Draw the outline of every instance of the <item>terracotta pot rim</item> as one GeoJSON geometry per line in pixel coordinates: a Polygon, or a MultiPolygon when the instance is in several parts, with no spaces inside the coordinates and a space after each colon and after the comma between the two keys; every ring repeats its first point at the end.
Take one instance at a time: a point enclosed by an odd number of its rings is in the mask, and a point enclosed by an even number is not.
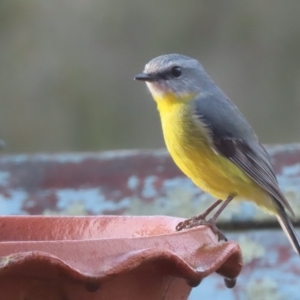
{"type": "Polygon", "coordinates": [[[241,255],[239,246],[233,242],[220,242],[210,228],[202,226],[187,230],[176,232],[175,227],[182,218],[159,216],[66,216],[9,216],[0,218],[0,276],[22,273],[26,269],[33,276],[41,276],[41,274],[53,272],[53,265],[56,269],[55,276],[64,279],[77,280],[87,284],[92,278],[99,283],[111,279],[113,275],[122,274],[140,268],[155,270],[160,273],[162,267],[168,275],[184,278],[193,286],[197,284],[212,272],[216,272],[227,278],[236,278],[241,269],[241,255]],[[35,269],[36,263],[43,264],[43,269],[35,269]]]}

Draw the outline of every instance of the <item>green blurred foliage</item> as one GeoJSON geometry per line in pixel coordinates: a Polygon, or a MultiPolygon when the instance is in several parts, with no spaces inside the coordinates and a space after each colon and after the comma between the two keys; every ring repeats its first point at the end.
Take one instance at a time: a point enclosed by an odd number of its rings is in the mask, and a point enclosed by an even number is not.
{"type": "Polygon", "coordinates": [[[7,144],[5,152],[95,151],[109,149],[134,148],[155,148],[164,146],[155,105],[144,85],[133,81],[133,76],[142,70],[146,62],[157,55],[175,52],[189,55],[199,59],[216,82],[238,106],[248,119],[263,142],[300,142],[300,2],[296,0],[237,1],[195,0],[182,1],[160,0],[145,1],[131,0],[124,1],[108,0],[26,0],[1,0],[0,5],[0,136],[7,144]]]}

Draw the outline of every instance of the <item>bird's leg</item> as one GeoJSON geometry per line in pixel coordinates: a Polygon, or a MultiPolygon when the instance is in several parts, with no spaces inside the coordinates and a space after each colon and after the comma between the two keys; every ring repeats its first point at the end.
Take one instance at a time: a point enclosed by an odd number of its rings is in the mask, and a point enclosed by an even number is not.
{"type": "Polygon", "coordinates": [[[197,216],[194,216],[184,221],[177,224],[176,229],[178,231],[189,228],[194,227],[193,224],[196,222],[203,220],[205,220],[209,213],[215,209],[222,201],[223,200],[217,200],[210,206],[201,214],[197,216]]]}
{"type": "Polygon", "coordinates": [[[215,213],[209,220],[205,220],[205,217],[216,207],[220,204],[222,200],[218,200],[211,206],[202,214],[197,217],[195,217],[179,223],[176,227],[177,232],[183,229],[185,229],[192,228],[201,225],[205,225],[210,227],[213,232],[217,235],[219,240],[223,240],[227,241],[227,239],[224,234],[222,234],[220,230],[217,227],[215,223],[217,219],[221,213],[231,201],[234,197],[235,196],[229,195],[227,198],[215,213]]]}
{"type": "Polygon", "coordinates": [[[215,223],[217,219],[222,212],[232,200],[234,197],[233,195],[229,195],[227,198],[215,213],[210,220],[211,220],[215,223]]]}

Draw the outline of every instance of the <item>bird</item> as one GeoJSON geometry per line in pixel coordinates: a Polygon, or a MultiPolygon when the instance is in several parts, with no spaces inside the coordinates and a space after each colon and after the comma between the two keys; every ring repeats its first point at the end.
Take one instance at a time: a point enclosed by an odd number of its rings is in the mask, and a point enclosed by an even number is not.
{"type": "Polygon", "coordinates": [[[154,58],[145,65],[143,72],[135,76],[134,79],[145,82],[156,103],[160,117],[163,134],[167,149],[176,164],[183,173],[193,181],[196,186],[218,199],[203,213],[178,224],[176,229],[181,230],[200,225],[209,225],[219,235],[219,239],[226,239],[215,225],[217,218],[227,205],[233,200],[247,200],[253,202],[266,212],[276,216],[281,226],[297,254],[300,255],[300,244],[288,213],[294,217],[294,212],[280,189],[268,154],[244,116],[236,106],[214,82],[204,69],[198,60],[185,55],[177,54],[166,54],[154,58]],[[211,219],[206,220],[207,215],[221,204],[211,219]]]}

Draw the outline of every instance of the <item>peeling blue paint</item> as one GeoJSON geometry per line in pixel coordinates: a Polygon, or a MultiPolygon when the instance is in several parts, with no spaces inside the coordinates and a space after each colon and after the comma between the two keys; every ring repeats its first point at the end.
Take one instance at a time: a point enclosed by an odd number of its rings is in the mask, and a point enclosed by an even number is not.
{"type": "Polygon", "coordinates": [[[157,191],[154,185],[155,181],[157,180],[156,176],[149,176],[144,180],[144,184],[142,192],[142,197],[147,198],[151,198],[156,196],[157,195],[157,191]]]}
{"type": "MultiPolygon", "coordinates": [[[[99,153],[69,153],[47,154],[34,154],[34,161],[45,162],[49,162],[53,161],[61,163],[81,163],[84,157],[88,157],[89,159],[104,160],[108,160],[123,159],[127,157],[131,157],[137,155],[144,154],[146,155],[150,153],[155,156],[159,158],[165,157],[169,157],[168,152],[164,149],[159,149],[154,152],[151,150],[121,150],[101,152],[101,156],[99,153]]],[[[32,155],[22,154],[17,155],[12,155],[8,156],[2,155],[0,160],[5,163],[11,163],[18,164],[23,163],[29,161],[32,157],[32,155]]]]}
{"type": "Polygon", "coordinates": [[[291,143],[293,144],[286,144],[280,145],[282,144],[270,145],[264,145],[267,151],[270,156],[273,156],[281,152],[283,152],[287,154],[290,152],[294,152],[298,150],[299,152],[300,148],[300,144],[296,143],[291,143]]]}
{"type": "Polygon", "coordinates": [[[3,196],[0,197],[0,214],[3,215],[25,215],[28,213],[27,212],[23,210],[23,206],[24,200],[28,197],[27,193],[21,190],[12,190],[9,192],[11,197],[7,198],[3,196]]]}
{"type": "Polygon", "coordinates": [[[10,173],[8,172],[6,172],[0,171],[0,185],[4,186],[8,184],[8,181],[10,177],[10,173]]]}
{"type": "Polygon", "coordinates": [[[129,189],[134,190],[136,190],[138,187],[140,181],[139,180],[137,176],[133,175],[129,177],[128,180],[127,184],[129,188],[129,189]]]}
{"type": "Polygon", "coordinates": [[[300,173],[300,162],[299,164],[295,164],[290,166],[283,167],[282,170],[282,175],[290,176],[299,175],[300,173]]]}
{"type": "Polygon", "coordinates": [[[77,190],[67,189],[63,189],[56,192],[58,200],[57,206],[58,210],[67,211],[69,207],[75,203],[79,202],[83,204],[85,210],[92,212],[95,214],[103,214],[104,211],[114,211],[119,209],[128,208],[130,201],[127,197],[122,200],[117,202],[109,201],[104,197],[100,189],[81,189],[77,190]]]}

